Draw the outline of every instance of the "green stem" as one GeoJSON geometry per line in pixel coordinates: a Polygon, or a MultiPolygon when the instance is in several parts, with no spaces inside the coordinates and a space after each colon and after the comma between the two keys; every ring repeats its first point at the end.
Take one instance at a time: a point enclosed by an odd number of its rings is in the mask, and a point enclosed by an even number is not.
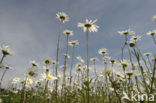
{"type": "Polygon", "coordinates": [[[6,55],[3,55],[0,61],[0,63],[1,65],[6,55]]]}
{"type": "Polygon", "coordinates": [[[63,81],[63,89],[66,85],[66,65],[68,52],[68,45],[69,35],[67,35],[66,46],[66,52],[64,58],[64,67],[63,76],[64,74],[63,81]]]}
{"type": "MultiPolygon", "coordinates": [[[[58,39],[57,43],[57,47],[56,60],[56,64],[55,71],[56,69],[55,73],[56,72],[55,74],[57,78],[58,70],[57,72],[58,66],[58,61],[59,53],[60,39],[62,27],[62,23],[63,23],[61,20],[59,27],[58,39]]],[[[58,103],[58,80],[56,80],[56,87],[55,85],[56,93],[56,103],[58,103]]]]}
{"type": "Polygon", "coordinates": [[[145,76],[144,78],[143,68],[140,63],[140,60],[139,55],[136,51],[134,47],[133,49],[138,63],[139,68],[140,68],[143,79],[144,85],[145,83],[146,92],[149,93],[146,81],[145,76]]]}
{"type": "MultiPolygon", "coordinates": [[[[147,56],[148,61],[150,65],[151,70],[152,68],[152,64],[150,60],[149,56],[147,56]]],[[[149,72],[150,72],[150,71],[149,70],[149,72]]]]}
{"type": "Polygon", "coordinates": [[[152,93],[154,80],[156,67],[156,58],[154,62],[153,75],[151,83],[150,93],[152,93]]]}
{"type": "Polygon", "coordinates": [[[75,46],[73,46],[72,53],[72,59],[70,71],[70,86],[71,88],[72,78],[72,72],[74,60],[74,54],[75,46]]]}
{"type": "Polygon", "coordinates": [[[125,35],[125,42],[122,48],[121,47],[122,51],[121,57],[122,61],[124,57],[124,50],[127,43],[128,37],[127,39],[127,35],[125,35]]]}
{"type": "Polygon", "coordinates": [[[117,92],[116,88],[112,80],[111,79],[110,75],[108,75],[109,77],[109,79],[113,88],[114,88],[114,91],[120,103],[122,103],[121,99],[118,93],[117,92]]]}
{"type": "Polygon", "coordinates": [[[156,44],[156,40],[154,36],[154,34],[152,37],[155,44],[156,44]]]}
{"type": "Polygon", "coordinates": [[[87,78],[88,84],[87,97],[87,103],[90,103],[90,99],[89,94],[90,87],[89,84],[90,86],[89,75],[89,55],[88,42],[88,29],[87,27],[86,35],[86,39],[87,53],[86,59],[87,61],[87,78]]]}
{"type": "Polygon", "coordinates": [[[96,65],[95,61],[93,61],[94,63],[94,72],[97,80],[97,75],[96,68],[95,63],[96,65]]]}
{"type": "Polygon", "coordinates": [[[147,69],[149,70],[148,65],[147,67],[147,63],[142,54],[139,48],[136,46],[137,49],[139,53],[140,54],[143,61],[147,69]]]}
{"type": "Polygon", "coordinates": [[[8,69],[5,69],[2,75],[0,82],[0,87],[1,89],[1,85],[4,77],[7,70],[8,69]]]}
{"type": "MultiPolygon", "coordinates": [[[[127,45],[127,46],[129,53],[130,60],[133,72],[135,69],[134,64],[132,58],[132,54],[128,44],[127,45]]],[[[136,85],[139,92],[140,90],[138,84],[138,79],[136,75],[135,77],[136,85]]]]}

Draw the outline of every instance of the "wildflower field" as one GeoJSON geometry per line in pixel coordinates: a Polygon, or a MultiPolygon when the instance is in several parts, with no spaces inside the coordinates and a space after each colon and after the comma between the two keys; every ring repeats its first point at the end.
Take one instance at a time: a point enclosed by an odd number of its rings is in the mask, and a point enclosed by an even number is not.
{"type": "MultiPolygon", "coordinates": [[[[66,29],[62,29],[62,28],[66,22],[70,21],[70,16],[64,12],[59,12],[56,14],[56,18],[58,21],[58,31],[56,41],[57,39],[56,48],[56,53],[55,57],[51,57],[45,58],[42,63],[35,62],[38,60],[33,60],[28,64],[29,68],[26,70],[23,78],[17,76],[13,78],[10,78],[9,82],[5,88],[4,84],[4,78],[8,76],[7,72],[11,69],[17,67],[11,67],[7,65],[7,61],[4,61],[8,58],[13,58],[14,54],[14,49],[7,45],[1,44],[0,51],[1,49],[0,67],[1,71],[0,80],[0,103],[156,103],[156,63],[156,54],[149,52],[143,52],[137,42],[140,42],[142,37],[150,38],[153,44],[154,49],[156,45],[156,30],[148,31],[142,35],[136,35],[135,31],[131,29],[123,30],[116,31],[116,35],[120,35],[121,38],[124,38],[123,44],[122,44],[121,51],[117,58],[112,57],[109,53],[108,49],[104,47],[99,49],[96,54],[101,56],[101,58],[93,57],[90,53],[91,48],[89,48],[90,42],[91,42],[89,38],[91,32],[96,34],[101,26],[96,25],[97,22],[101,22],[96,19],[94,20],[87,19],[76,24],[78,30],[83,31],[85,40],[82,44],[77,40],[72,40],[70,36],[74,36],[75,32],[71,30],[66,29]],[[78,46],[82,46],[80,45],[84,45],[83,51],[85,51],[86,56],[79,56],[75,55],[78,46]],[[61,42],[65,43],[65,48],[63,56],[65,58],[59,58],[61,54],[60,52],[61,42]],[[63,35],[67,39],[63,42],[62,40],[63,35]],[[99,62],[103,65],[98,66],[99,62]],[[61,63],[63,60],[63,66],[61,63]]],[[[152,17],[152,21],[156,23],[156,15],[152,17]]]]}

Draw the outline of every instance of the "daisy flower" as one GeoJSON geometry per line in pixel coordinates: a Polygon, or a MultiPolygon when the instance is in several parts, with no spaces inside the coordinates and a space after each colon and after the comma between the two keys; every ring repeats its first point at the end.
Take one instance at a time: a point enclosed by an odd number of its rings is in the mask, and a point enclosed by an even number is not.
{"type": "Polygon", "coordinates": [[[129,66],[129,62],[128,61],[124,59],[125,60],[121,60],[119,64],[119,66],[123,66],[121,67],[125,68],[129,66]]]}
{"type": "Polygon", "coordinates": [[[98,50],[98,53],[102,55],[108,54],[107,53],[107,49],[106,48],[102,48],[98,50]]]}
{"type": "Polygon", "coordinates": [[[141,40],[141,36],[139,35],[135,36],[132,36],[130,39],[130,41],[133,41],[138,42],[136,41],[141,40]]]}
{"type": "Polygon", "coordinates": [[[68,36],[73,36],[73,31],[69,30],[64,30],[64,32],[63,33],[68,36]]]}
{"type": "Polygon", "coordinates": [[[49,65],[52,64],[52,60],[50,58],[46,58],[43,62],[45,65],[49,65]]]}
{"type": "Polygon", "coordinates": [[[56,80],[58,78],[53,76],[49,73],[49,74],[42,73],[44,74],[42,74],[40,75],[44,78],[42,79],[51,80],[56,80]]]}
{"type": "Polygon", "coordinates": [[[13,69],[13,67],[11,67],[6,64],[0,64],[0,68],[11,69],[13,69]]]}
{"type": "Polygon", "coordinates": [[[30,77],[36,77],[37,75],[37,70],[35,69],[29,68],[26,72],[26,74],[30,77]]]}
{"type": "Polygon", "coordinates": [[[81,72],[81,68],[79,66],[76,70],[77,72],[81,72]]]}
{"type": "Polygon", "coordinates": [[[86,19],[86,22],[84,23],[78,23],[78,27],[82,27],[84,32],[87,32],[85,31],[89,30],[89,32],[97,32],[99,27],[100,26],[98,26],[94,24],[97,20],[97,19],[93,21],[91,20],[86,19]]]}
{"type": "Polygon", "coordinates": [[[119,71],[114,71],[115,74],[119,77],[124,78],[124,74],[119,71]]]}
{"type": "Polygon", "coordinates": [[[39,67],[39,64],[37,63],[33,60],[34,61],[30,61],[30,64],[34,67],[39,67]]]}
{"type": "Polygon", "coordinates": [[[147,56],[147,57],[153,54],[148,52],[143,54],[145,55],[143,56],[147,56]]]}
{"type": "Polygon", "coordinates": [[[15,84],[19,82],[20,82],[20,78],[16,77],[12,79],[12,83],[15,84]]]}
{"type": "Polygon", "coordinates": [[[8,47],[10,46],[2,45],[0,48],[3,54],[4,55],[8,55],[12,56],[13,54],[12,50],[8,47]]]}
{"type": "Polygon", "coordinates": [[[91,58],[90,60],[96,62],[94,61],[98,61],[98,58],[94,57],[95,58],[91,58]]]}
{"type": "Polygon", "coordinates": [[[84,60],[79,56],[76,57],[77,59],[78,60],[83,63],[84,63],[84,60]]]}
{"type": "Polygon", "coordinates": [[[79,68],[83,65],[81,63],[77,63],[76,66],[76,68],[79,68]]]}
{"type": "Polygon", "coordinates": [[[104,74],[102,72],[97,75],[100,77],[104,77],[104,74]]]}
{"type": "Polygon", "coordinates": [[[64,23],[69,20],[69,18],[67,14],[63,12],[59,12],[55,15],[58,16],[56,18],[60,20],[60,21],[64,23]]]}
{"type": "Polygon", "coordinates": [[[50,71],[49,67],[45,66],[43,66],[43,68],[45,71],[45,73],[49,73],[50,71]]]}
{"type": "Polygon", "coordinates": [[[79,44],[78,40],[74,40],[67,43],[71,46],[79,45],[79,44]]]}
{"type": "Polygon", "coordinates": [[[113,65],[116,61],[115,59],[110,59],[110,61],[113,65]]]}
{"type": "Polygon", "coordinates": [[[129,43],[130,47],[135,47],[135,43],[137,42],[130,40],[129,43]]]}
{"type": "Polygon", "coordinates": [[[134,76],[134,72],[132,71],[126,71],[125,74],[129,76],[129,77],[134,76]]]}
{"type": "Polygon", "coordinates": [[[104,56],[103,59],[106,60],[110,60],[112,58],[108,56],[104,56]]]}
{"type": "Polygon", "coordinates": [[[152,21],[156,22],[156,16],[155,14],[152,18],[152,21]]]}
{"type": "Polygon", "coordinates": [[[128,30],[120,31],[118,31],[118,34],[123,35],[128,35],[135,34],[135,32],[129,29],[128,30]]]}
{"type": "Polygon", "coordinates": [[[105,72],[105,75],[109,75],[112,71],[113,73],[113,69],[107,68],[105,72]]]}
{"type": "Polygon", "coordinates": [[[60,73],[58,73],[57,78],[59,79],[63,77],[64,76],[60,73]]]}
{"type": "Polygon", "coordinates": [[[52,64],[55,65],[56,63],[56,61],[54,60],[52,60],[52,64]]]}
{"type": "Polygon", "coordinates": [[[156,35],[156,30],[151,31],[147,32],[147,35],[151,36],[149,35],[153,36],[156,35]]]}
{"type": "Polygon", "coordinates": [[[65,54],[63,55],[67,58],[70,58],[69,54],[65,54]]]}
{"type": "Polygon", "coordinates": [[[33,84],[33,80],[28,78],[26,81],[26,84],[33,84]]]}

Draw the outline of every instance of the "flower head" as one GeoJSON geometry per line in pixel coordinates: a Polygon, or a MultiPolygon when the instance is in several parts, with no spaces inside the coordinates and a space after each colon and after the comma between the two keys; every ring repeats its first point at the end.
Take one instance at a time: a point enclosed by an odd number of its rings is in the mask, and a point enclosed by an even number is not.
{"type": "Polygon", "coordinates": [[[2,45],[0,48],[3,54],[4,55],[8,55],[12,56],[13,54],[12,50],[8,47],[10,46],[2,45]]]}
{"type": "Polygon", "coordinates": [[[76,40],[72,41],[68,42],[68,43],[70,46],[74,46],[79,44],[78,40],[76,40]]]}
{"type": "Polygon", "coordinates": [[[45,73],[49,73],[50,72],[50,68],[46,66],[43,66],[43,68],[45,71],[45,73]]]}
{"type": "Polygon", "coordinates": [[[133,71],[126,71],[125,74],[131,77],[133,75],[134,75],[133,71]]]}
{"type": "Polygon", "coordinates": [[[47,74],[44,73],[40,75],[44,78],[42,79],[51,80],[56,80],[58,78],[53,76],[49,73],[47,74]]]}
{"type": "Polygon", "coordinates": [[[81,72],[81,67],[77,67],[76,71],[79,72],[81,72]]]}
{"type": "Polygon", "coordinates": [[[98,53],[102,55],[108,54],[107,53],[107,49],[106,48],[102,48],[98,50],[98,53]]]}
{"type": "Polygon", "coordinates": [[[118,34],[123,35],[128,35],[135,34],[135,32],[129,29],[128,30],[120,31],[118,31],[118,34]]]}
{"type": "Polygon", "coordinates": [[[131,47],[135,47],[136,42],[131,40],[129,42],[129,46],[131,47]]]}
{"type": "Polygon", "coordinates": [[[54,60],[52,60],[52,64],[55,65],[56,63],[56,61],[54,60]]]}
{"type": "Polygon", "coordinates": [[[107,70],[106,68],[105,75],[109,75],[112,71],[113,73],[113,69],[109,68],[107,70]]]}
{"type": "Polygon", "coordinates": [[[156,61],[156,54],[154,54],[154,55],[151,59],[152,61],[156,61]]]}
{"type": "Polygon", "coordinates": [[[121,67],[125,68],[129,66],[129,62],[128,61],[124,59],[125,60],[121,60],[119,64],[119,66],[123,66],[121,67]]]}
{"type": "Polygon", "coordinates": [[[37,63],[33,60],[34,61],[30,61],[30,64],[34,67],[39,67],[39,64],[37,63]]]}
{"type": "Polygon", "coordinates": [[[63,33],[68,36],[72,36],[73,35],[73,31],[69,30],[64,30],[64,32],[63,33]]]}
{"type": "Polygon", "coordinates": [[[30,77],[36,77],[37,75],[37,70],[35,69],[29,68],[26,72],[26,74],[30,77]]]}
{"type": "Polygon", "coordinates": [[[46,58],[43,63],[46,65],[48,65],[52,64],[52,60],[50,58],[46,58]]]}
{"type": "Polygon", "coordinates": [[[152,18],[152,21],[156,22],[156,16],[155,14],[152,18]]]}
{"type": "Polygon", "coordinates": [[[58,12],[56,15],[58,19],[64,23],[69,20],[69,18],[67,14],[63,12],[58,12]]]}
{"type": "Polygon", "coordinates": [[[118,77],[124,78],[124,74],[119,71],[114,71],[114,72],[117,76],[118,77]]]}
{"type": "Polygon", "coordinates": [[[79,56],[76,57],[77,59],[78,60],[82,63],[84,63],[84,60],[79,56]]]}
{"type": "Polygon", "coordinates": [[[76,66],[76,68],[79,68],[83,65],[81,63],[77,63],[76,66]]]}
{"type": "Polygon", "coordinates": [[[99,58],[94,57],[94,58],[89,59],[94,62],[99,60],[97,59],[99,58]]]}
{"type": "Polygon", "coordinates": [[[116,61],[115,59],[110,59],[110,61],[113,65],[116,61]]]}
{"type": "Polygon", "coordinates": [[[135,36],[132,36],[130,39],[130,41],[132,41],[136,42],[141,39],[141,36],[139,35],[135,36]]]}
{"type": "Polygon", "coordinates": [[[86,22],[84,23],[78,23],[78,27],[82,27],[84,32],[87,32],[85,31],[89,30],[89,32],[97,32],[99,27],[100,26],[98,26],[94,24],[97,20],[97,19],[93,21],[91,20],[86,19],[86,22]]]}
{"type": "Polygon", "coordinates": [[[0,64],[0,68],[11,69],[13,69],[13,67],[11,67],[6,64],[0,64]]]}
{"type": "Polygon", "coordinates": [[[20,82],[20,78],[16,77],[12,79],[12,83],[15,84],[19,82],[20,82]]]}
{"type": "Polygon", "coordinates": [[[147,35],[151,35],[152,36],[156,35],[156,30],[151,31],[147,32],[147,35]]]}
{"type": "Polygon", "coordinates": [[[150,57],[149,56],[153,54],[148,52],[143,54],[145,55],[144,56],[150,57]]]}
{"type": "Polygon", "coordinates": [[[33,84],[33,80],[28,78],[26,81],[27,86],[29,84],[33,84]]]}
{"type": "Polygon", "coordinates": [[[69,58],[70,58],[69,54],[64,54],[64,57],[69,58]]]}
{"type": "Polygon", "coordinates": [[[110,60],[112,58],[108,56],[104,56],[103,59],[106,60],[110,60]]]}

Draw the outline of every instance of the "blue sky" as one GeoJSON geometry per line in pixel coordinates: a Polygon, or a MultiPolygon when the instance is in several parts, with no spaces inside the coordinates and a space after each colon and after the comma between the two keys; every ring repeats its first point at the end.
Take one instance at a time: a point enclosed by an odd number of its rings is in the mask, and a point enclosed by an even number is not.
{"type": "MultiPolygon", "coordinates": [[[[124,37],[117,34],[117,31],[124,30],[129,28],[133,30],[138,34],[143,36],[141,41],[139,41],[139,45],[143,52],[150,52],[154,53],[155,47],[154,43],[150,37],[146,36],[146,32],[151,30],[156,29],[156,25],[152,20],[152,16],[156,14],[155,3],[156,5],[156,0],[0,0],[0,44],[5,44],[10,46],[13,50],[15,54],[13,57],[7,57],[4,62],[14,67],[14,70],[8,71],[8,74],[5,79],[6,81],[9,78],[17,76],[23,76],[24,71],[29,67],[29,60],[35,60],[41,64],[44,58],[50,57],[55,60],[58,27],[59,22],[56,18],[56,12],[66,12],[69,16],[69,22],[66,22],[63,26],[63,30],[69,29],[74,31],[74,36],[69,39],[72,40],[79,40],[80,44],[76,49],[76,56],[81,55],[85,60],[85,53],[86,55],[85,46],[85,34],[81,28],[77,28],[77,22],[84,22],[86,18],[92,20],[97,19],[99,20],[95,23],[100,26],[98,33],[89,33],[89,41],[90,57],[96,57],[100,58],[97,52],[99,48],[107,48],[111,57],[118,59],[120,56],[121,50],[120,50],[123,43],[124,37]]],[[[60,55],[59,60],[63,59],[62,55],[65,48],[64,41],[65,43],[65,36],[63,35],[61,36],[60,55]]],[[[71,51],[71,48],[68,50],[71,51]]],[[[71,54],[71,52],[68,53],[71,54]]]]}

